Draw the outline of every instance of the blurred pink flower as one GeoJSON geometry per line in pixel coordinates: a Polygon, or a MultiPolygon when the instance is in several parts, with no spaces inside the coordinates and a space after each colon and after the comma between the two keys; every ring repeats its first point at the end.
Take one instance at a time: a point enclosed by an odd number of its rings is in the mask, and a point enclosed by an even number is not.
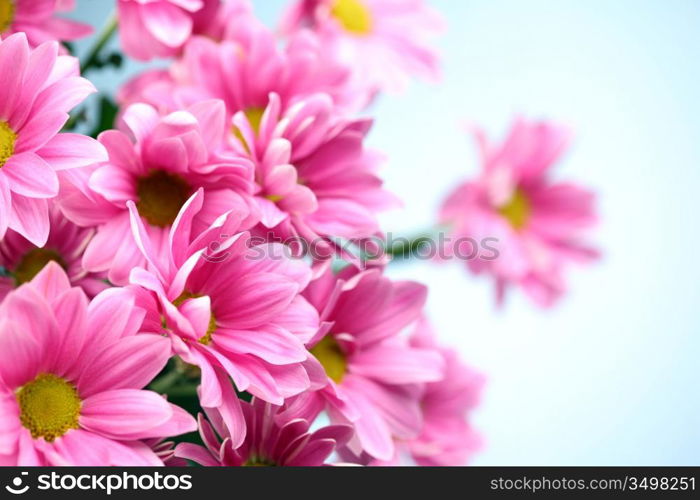
{"type": "Polygon", "coordinates": [[[87,245],[95,233],[94,228],[84,228],[77,226],[64,217],[54,204],[49,208],[50,230],[46,245],[42,248],[37,247],[15,231],[9,230],[0,243],[0,264],[4,269],[7,276],[0,277],[0,301],[13,289],[31,280],[51,261],[56,262],[64,269],[72,285],[81,287],[88,297],[93,297],[108,286],[103,279],[104,275],[87,272],[82,266],[82,257],[87,245]]]}
{"type": "Polygon", "coordinates": [[[171,57],[177,55],[182,46],[192,36],[193,20],[193,15],[203,8],[204,0],[118,0],[119,31],[124,52],[131,57],[138,60],[148,60],[158,57],[171,57]]]}
{"type": "Polygon", "coordinates": [[[294,418],[280,419],[280,407],[276,407],[255,398],[251,403],[242,403],[245,424],[248,430],[245,441],[238,446],[233,444],[232,436],[233,432],[227,427],[220,414],[214,410],[207,411],[209,421],[200,416],[199,421],[200,435],[206,447],[188,443],[178,444],[175,454],[205,466],[290,466],[296,467],[322,466],[336,448],[345,444],[352,435],[352,428],[344,425],[334,425],[322,427],[315,431],[310,431],[310,422],[302,418],[294,418]]]}
{"type": "Polygon", "coordinates": [[[439,347],[434,332],[426,319],[422,319],[411,337],[411,345],[420,348],[438,350],[445,361],[445,374],[442,380],[426,384],[421,400],[424,422],[420,435],[406,443],[408,451],[416,463],[423,466],[464,466],[481,446],[481,437],[469,421],[470,413],[478,405],[485,378],[473,369],[463,364],[455,350],[439,347]]]}
{"type": "Polygon", "coordinates": [[[445,364],[445,373],[441,380],[424,384],[420,399],[420,406],[423,417],[423,424],[419,435],[409,440],[395,439],[394,455],[387,459],[378,459],[363,451],[359,453],[344,447],[340,451],[341,458],[349,462],[369,466],[393,466],[408,465],[431,466],[465,466],[473,454],[481,448],[482,442],[480,435],[473,427],[470,421],[470,414],[478,404],[482,387],[484,383],[484,377],[462,363],[456,351],[440,347],[437,343],[432,327],[425,318],[421,318],[410,338],[410,345],[417,348],[434,350],[443,357],[445,364]]]}
{"type": "Polygon", "coordinates": [[[51,262],[29,283],[8,295],[0,309],[0,465],[45,466],[79,465],[94,466],[161,465],[162,461],[141,439],[187,433],[197,428],[194,419],[183,410],[171,404],[154,392],[142,390],[166,364],[170,353],[167,338],[140,330],[143,314],[121,289],[110,289],[97,296],[90,304],[81,289],[71,287],[67,276],[57,263],[51,262]]]}
{"type": "Polygon", "coordinates": [[[193,230],[193,222],[206,203],[201,188],[187,203],[178,216],[166,245],[167,259],[156,253],[155,247],[164,243],[149,236],[133,202],[129,202],[134,237],[148,263],[148,269],[136,268],[131,273],[132,290],[138,295],[138,305],[148,311],[146,321],[154,329],[166,328],[173,344],[173,351],[184,361],[201,369],[200,403],[205,408],[218,408],[230,429],[238,434],[232,439],[234,447],[240,446],[245,434],[240,404],[229,378],[233,379],[236,388],[278,405],[288,398],[307,390],[312,383],[307,372],[307,365],[317,374],[316,362],[304,347],[319,328],[318,313],[300,294],[311,278],[311,269],[305,262],[287,257],[285,247],[280,244],[253,245],[247,232],[240,232],[241,216],[235,211],[226,213],[211,227],[201,232],[193,230]]]}
{"type": "Polygon", "coordinates": [[[58,195],[59,183],[57,172],[87,165],[107,158],[104,149],[95,139],[76,134],[59,133],[68,118],[68,112],[95,90],[92,84],[79,76],[77,60],[67,56],[58,56],[58,43],[48,42],[30,50],[25,33],[18,33],[0,41],[0,238],[4,236],[9,226],[37,246],[43,246],[48,238],[49,228],[48,200],[58,195]]]}
{"type": "MultiPolygon", "coordinates": [[[[600,253],[582,242],[583,234],[597,222],[594,206],[595,194],[573,183],[552,181],[550,171],[565,151],[569,141],[569,133],[565,128],[546,122],[528,122],[517,119],[503,144],[496,146],[489,144],[482,132],[477,131],[476,136],[482,155],[482,171],[476,180],[465,182],[455,189],[442,206],[440,222],[449,226],[453,239],[468,238],[478,242],[488,238],[496,238],[497,257],[487,260],[482,258],[467,260],[468,266],[474,273],[490,273],[496,281],[498,303],[502,302],[506,288],[510,285],[519,285],[539,306],[551,306],[565,291],[563,269],[572,262],[588,262],[598,257],[600,253]]],[[[449,253],[456,248],[445,248],[449,253]]]]}
{"type": "Polygon", "coordinates": [[[363,89],[371,95],[379,91],[397,92],[404,89],[412,77],[416,76],[436,81],[440,73],[437,51],[431,46],[431,39],[444,30],[444,22],[440,15],[423,0],[297,0],[287,12],[282,24],[283,33],[294,33],[301,29],[311,28],[320,38],[322,45],[331,57],[339,60],[353,70],[353,85],[357,91],[363,89]]]}
{"type": "Polygon", "coordinates": [[[414,281],[392,282],[377,269],[360,272],[351,265],[335,276],[329,270],[310,283],[304,295],[321,313],[322,328],[308,344],[311,352],[321,364],[326,373],[326,385],[320,390],[303,394],[290,404],[290,411],[303,411],[310,419],[325,408],[334,422],[351,424],[355,430],[355,436],[348,446],[357,456],[363,451],[380,460],[389,460],[395,455],[394,439],[411,439],[417,437],[423,425],[420,401],[424,383],[442,380],[444,368],[443,360],[436,350],[409,346],[408,339],[401,336],[402,331],[420,317],[426,299],[427,289],[414,281]]]}
{"type": "Polygon", "coordinates": [[[165,113],[180,109],[200,100],[216,98],[225,101],[228,119],[242,110],[252,124],[256,127],[273,91],[278,94],[283,112],[310,95],[324,93],[329,95],[338,109],[346,110],[353,106],[352,102],[356,97],[347,87],[349,75],[346,67],[332,60],[326,60],[317,38],[311,32],[300,32],[282,46],[272,32],[251,15],[242,15],[240,19],[228,19],[223,42],[200,36],[193,37],[185,46],[182,57],[175,62],[167,73],[157,70],[146,72],[136,78],[137,83],[130,82],[119,93],[120,105],[136,102],[147,102],[165,113]]]}
{"type": "Polygon", "coordinates": [[[98,138],[110,154],[108,161],[93,167],[74,186],[66,186],[61,196],[60,205],[67,217],[80,226],[97,226],[97,233],[88,246],[83,259],[84,268],[92,272],[107,272],[111,283],[125,284],[132,267],[144,265],[145,261],[132,239],[127,201],[135,202],[150,238],[156,242],[156,248],[164,250],[171,226],[183,205],[198,188],[203,187],[207,193],[206,201],[195,224],[201,231],[223,213],[234,208],[247,212],[253,189],[253,165],[248,161],[222,149],[224,136],[227,132],[224,120],[224,107],[220,101],[207,101],[192,106],[186,111],[178,111],[161,118],[153,107],[143,104],[134,104],[125,111],[122,129],[103,132],[98,138]]]}
{"type": "Polygon", "coordinates": [[[75,9],[75,0],[3,0],[0,4],[0,36],[6,37],[14,33],[24,32],[31,46],[36,47],[44,42],[53,41],[71,41],[87,36],[92,32],[92,28],[88,25],[71,20],[54,16],[58,12],[66,12],[75,9]]]}
{"type": "Polygon", "coordinates": [[[219,40],[225,37],[230,25],[239,17],[248,19],[253,12],[248,0],[118,0],[118,11],[122,44],[124,52],[135,59],[145,61],[149,59],[179,56],[188,40],[195,35],[201,35],[212,39],[219,40]]]}
{"type": "Polygon", "coordinates": [[[201,35],[213,40],[220,41],[226,39],[229,35],[229,31],[235,27],[239,22],[245,22],[252,19],[253,15],[253,9],[250,0],[203,0],[204,4],[202,8],[193,15],[193,34],[197,35],[201,35]]]}

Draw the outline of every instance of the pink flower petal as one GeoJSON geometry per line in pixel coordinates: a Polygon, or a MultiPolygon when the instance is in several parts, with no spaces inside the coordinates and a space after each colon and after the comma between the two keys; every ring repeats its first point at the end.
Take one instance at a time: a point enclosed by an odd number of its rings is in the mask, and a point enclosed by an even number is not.
{"type": "Polygon", "coordinates": [[[350,365],[352,373],[358,375],[371,378],[387,384],[404,384],[434,382],[442,380],[444,367],[443,359],[437,351],[426,349],[418,349],[401,346],[394,346],[384,344],[354,354],[350,365]]]}
{"type": "Polygon", "coordinates": [[[101,392],[118,389],[140,389],[153,380],[158,373],[162,370],[170,356],[170,342],[166,337],[150,334],[143,334],[124,338],[100,352],[84,370],[77,384],[82,397],[87,397],[101,392]]]}
{"type": "Polygon", "coordinates": [[[176,47],[184,43],[191,34],[193,19],[179,8],[167,2],[143,3],[141,9],[141,13],[145,26],[157,40],[170,47],[176,47]]]}
{"type": "Polygon", "coordinates": [[[54,170],[62,170],[87,166],[100,162],[108,161],[107,153],[104,147],[97,141],[90,137],[79,134],[66,133],[62,133],[55,136],[46,143],[38,152],[39,156],[49,163],[54,170]]]}
{"type": "Polygon", "coordinates": [[[98,140],[107,151],[110,163],[119,167],[133,174],[138,174],[142,173],[142,168],[140,160],[135,153],[133,144],[126,134],[117,130],[108,130],[98,135],[98,140]]]}
{"type": "Polygon", "coordinates": [[[53,110],[49,110],[30,117],[23,127],[18,133],[17,141],[15,145],[15,154],[35,151],[43,147],[54,137],[58,134],[70,116],[66,112],[53,110]]]}
{"type": "Polygon", "coordinates": [[[96,89],[92,83],[86,79],[78,76],[73,76],[60,79],[40,92],[34,105],[39,109],[45,110],[60,111],[67,113],[87,98],[91,94],[96,92],[96,89]]]}
{"type": "Polygon", "coordinates": [[[148,136],[158,123],[159,115],[155,108],[146,104],[138,103],[128,107],[122,116],[122,120],[131,132],[135,141],[139,142],[143,142],[148,136]]]}
{"type": "Polygon", "coordinates": [[[0,73],[0,119],[8,119],[11,115],[13,108],[16,104],[18,99],[21,94],[21,87],[29,57],[29,47],[25,33],[16,33],[4,39],[0,45],[0,67],[5,68],[12,68],[12,70],[5,70],[0,73]]]}
{"type": "Polygon", "coordinates": [[[208,330],[211,316],[211,298],[206,296],[186,300],[180,307],[180,312],[185,316],[192,326],[198,339],[204,337],[208,330]]]}
{"type": "Polygon", "coordinates": [[[79,421],[81,427],[101,435],[117,439],[139,439],[155,437],[161,437],[152,433],[152,430],[162,425],[173,417],[173,411],[170,404],[162,397],[154,392],[134,389],[119,389],[94,394],[84,400],[79,421]]]}
{"type": "Polygon", "coordinates": [[[81,429],[75,429],[56,440],[53,444],[54,453],[48,455],[53,466],[91,466],[95,467],[116,466],[162,466],[162,462],[150,448],[140,443],[121,443],[104,437],[92,432],[81,429]]]}
{"type": "Polygon", "coordinates": [[[20,130],[24,124],[26,119],[31,113],[33,103],[39,91],[45,84],[55,64],[58,52],[58,43],[44,43],[31,52],[24,79],[22,83],[20,96],[10,118],[10,123],[16,130],[20,130]]]}
{"type": "Polygon", "coordinates": [[[32,280],[32,286],[48,300],[52,301],[72,288],[69,279],[65,271],[56,262],[49,262],[32,280]]]}
{"type": "Polygon", "coordinates": [[[220,464],[211,454],[206,448],[192,443],[181,443],[177,445],[175,452],[175,456],[190,460],[202,466],[213,467],[219,466],[220,464]]]}
{"type": "Polygon", "coordinates": [[[8,387],[15,389],[20,387],[25,383],[33,379],[39,372],[41,368],[43,348],[38,341],[17,325],[6,319],[0,323],[2,334],[0,338],[0,377],[8,387]]]}
{"type": "Polygon", "coordinates": [[[14,393],[0,385],[0,456],[13,454],[16,450],[17,446],[18,436],[21,425],[19,415],[19,410],[16,397],[14,393]]]}
{"type": "Polygon", "coordinates": [[[270,273],[260,273],[241,277],[230,291],[230,295],[221,298],[221,300],[230,300],[230,305],[225,312],[217,316],[217,322],[223,327],[237,329],[244,329],[260,325],[268,322],[287,308],[296,295],[299,289],[299,285],[285,277],[270,273]]]}
{"type": "Polygon", "coordinates": [[[188,412],[177,406],[170,404],[172,412],[172,417],[163,424],[148,431],[152,436],[179,436],[197,430],[197,421],[188,412]]]}
{"type": "Polygon", "coordinates": [[[111,288],[102,292],[92,300],[88,308],[88,330],[90,334],[90,342],[98,347],[108,345],[123,337],[135,334],[142,323],[146,311],[134,307],[134,298],[129,293],[129,289],[119,288],[111,288]]]}
{"type": "Polygon", "coordinates": [[[253,331],[246,331],[223,329],[219,329],[214,336],[214,342],[216,346],[231,352],[242,354],[251,354],[272,364],[287,364],[304,362],[308,354],[301,340],[282,328],[272,324],[258,328],[253,331]]]}
{"type": "Polygon", "coordinates": [[[55,197],[58,193],[59,185],[58,178],[52,167],[42,158],[36,154],[29,152],[17,154],[12,156],[2,168],[8,180],[10,190],[20,195],[32,198],[50,198],[55,197]]]}

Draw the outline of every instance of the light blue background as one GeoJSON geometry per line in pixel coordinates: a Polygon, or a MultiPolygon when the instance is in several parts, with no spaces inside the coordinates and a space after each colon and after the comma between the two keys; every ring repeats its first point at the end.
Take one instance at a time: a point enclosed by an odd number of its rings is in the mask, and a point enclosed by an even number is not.
{"type": "MultiPolygon", "coordinates": [[[[431,286],[429,310],[444,339],[459,347],[465,358],[489,376],[488,386],[475,419],[488,444],[473,463],[513,465],[540,464],[700,464],[700,378],[698,222],[700,203],[700,1],[512,0],[436,0],[432,3],[448,17],[451,29],[441,42],[444,53],[444,78],[441,86],[415,85],[404,96],[383,98],[373,111],[378,120],[370,142],[391,157],[383,173],[389,187],[406,201],[405,210],[384,216],[385,229],[404,234],[431,225],[440,199],[459,179],[476,171],[474,149],[460,127],[466,121],[483,125],[493,134],[502,135],[515,113],[561,120],[577,130],[575,146],[559,169],[559,175],[594,187],[599,193],[603,223],[595,238],[606,254],[599,266],[571,273],[571,293],[553,312],[538,312],[522,297],[514,294],[503,311],[494,310],[490,284],[464,274],[459,266],[437,266],[421,263],[399,265],[391,274],[420,280],[431,286]]],[[[101,26],[113,1],[80,0],[77,17],[101,26]]],[[[257,0],[256,8],[266,22],[274,22],[284,0],[257,0]]],[[[108,72],[93,79],[101,90],[113,90],[123,76],[108,72]]],[[[129,65],[130,72],[142,66],[129,65]]]]}

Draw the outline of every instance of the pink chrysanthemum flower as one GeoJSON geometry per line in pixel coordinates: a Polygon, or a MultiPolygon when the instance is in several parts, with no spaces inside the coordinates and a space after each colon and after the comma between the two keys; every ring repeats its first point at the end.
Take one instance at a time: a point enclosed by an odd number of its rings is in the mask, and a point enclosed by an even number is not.
{"type": "MultiPolygon", "coordinates": [[[[569,132],[562,127],[546,122],[529,122],[517,120],[505,142],[499,146],[489,145],[482,132],[476,132],[482,155],[482,171],[478,179],[463,183],[451,194],[442,207],[440,218],[442,223],[451,227],[452,239],[467,238],[478,242],[488,238],[495,238],[498,255],[489,259],[469,259],[466,264],[475,273],[489,273],[495,278],[498,303],[502,302],[506,287],[510,285],[518,285],[540,306],[550,306],[566,291],[562,271],[572,262],[588,262],[598,257],[598,252],[582,242],[582,235],[598,221],[594,209],[595,194],[572,183],[553,181],[550,176],[550,170],[564,153],[569,141],[569,132]]],[[[450,253],[458,248],[446,248],[450,253]]]]}
{"type": "Polygon", "coordinates": [[[0,277],[0,302],[12,290],[21,285],[32,280],[50,261],[57,262],[66,272],[72,285],[81,287],[90,299],[107,287],[102,275],[87,272],[82,266],[82,257],[87,245],[95,233],[94,229],[79,227],[67,220],[54,204],[49,209],[50,225],[51,229],[45,247],[39,248],[11,229],[0,242],[0,264],[5,272],[5,276],[0,277]]]}
{"type": "Polygon", "coordinates": [[[301,239],[315,244],[319,255],[329,255],[337,246],[329,240],[370,238],[379,232],[377,212],[397,205],[396,199],[382,188],[382,183],[376,172],[383,157],[364,148],[364,139],[371,125],[370,120],[349,120],[339,116],[337,102],[330,95],[338,74],[329,79],[319,73],[316,47],[312,38],[301,35],[289,45],[287,52],[281,54],[269,32],[247,27],[249,37],[238,34],[241,43],[230,41],[218,44],[206,39],[194,39],[188,44],[180,69],[174,73],[180,77],[176,86],[163,72],[146,74],[130,84],[124,98],[130,100],[136,94],[166,110],[196,98],[215,97],[223,99],[232,118],[229,140],[237,154],[249,157],[256,165],[256,198],[263,228],[282,241],[301,239]]]}
{"type": "Polygon", "coordinates": [[[287,398],[309,389],[313,382],[322,384],[322,378],[312,382],[307,371],[318,374],[320,367],[306,349],[305,344],[317,331],[319,324],[318,313],[300,294],[311,278],[311,270],[305,262],[289,258],[282,244],[255,244],[246,232],[240,232],[240,215],[234,211],[225,214],[204,232],[193,231],[193,221],[206,203],[201,189],[185,205],[173,227],[167,247],[167,258],[158,257],[154,249],[161,241],[150,239],[133,203],[129,201],[135,238],[148,263],[148,270],[137,268],[131,274],[132,289],[138,296],[138,304],[148,311],[146,320],[154,329],[164,325],[173,343],[173,350],[184,362],[201,368],[200,404],[206,408],[218,408],[230,429],[235,430],[234,447],[240,446],[245,433],[241,409],[229,376],[239,391],[246,391],[266,401],[280,405],[287,398]]]}
{"type": "Polygon", "coordinates": [[[75,7],[75,0],[0,0],[0,36],[6,37],[14,33],[24,32],[31,46],[36,47],[44,42],[53,41],[72,41],[88,35],[92,32],[92,28],[88,25],[71,20],[54,16],[58,12],[72,11],[75,7]]]}
{"type": "Polygon", "coordinates": [[[411,337],[411,345],[415,347],[438,350],[445,361],[445,374],[442,380],[426,384],[421,400],[424,422],[420,435],[406,443],[407,449],[413,459],[420,466],[458,466],[465,465],[474,453],[480,449],[482,440],[470,421],[470,414],[479,403],[480,394],[485,381],[483,376],[470,367],[462,363],[457,352],[437,345],[432,328],[425,319],[422,319],[411,337]]]}
{"type": "Polygon", "coordinates": [[[418,435],[422,427],[422,416],[420,401],[424,383],[442,380],[444,367],[440,354],[436,350],[412,347],[400,333],[419,318],[426,298],[426,287],[413,282],[392,282],[377,269],[360,272],[353,267],[348,267],[335,277],[329,270],[312,282],[304,294],[321,313],[322,327],[308,345],[325,370],[327,385],[319,391],[305,393],[290,404],[293,411],[301,407],[310,418],[325,408],[334,422],[352,424],[355,430],[355,438],[347,445],[357,456],[363,451],[378,459],[389,460],[394,456],[394,439],[412,439],[418,435]]]}
{"type": "Polygon", "coordinates": [[[77,134],[59,133],[68,118],[68,111],[95,90],[91,83],[78,76],[77,60],[67,56],[58,56],[58,44],[54,41],[30,50],[25,33],[18,33],[0,41],[0,238],[4,236],[9,226],[37,246],[43,246],[47,239],[49,231],[48,199],[55,197],[60,189],[57,171],[73,169],[106,159],[106,155],[102,146],[91,138],[77,134]]]}
{"type": "Polygon", "coordinates": [[[401,92],[413,76],[436,80],[439,76],[439,62],[437,52],[431,45],[431,40],[444,29],[444,22],[440,15],[423,0],[298,0],[286,14],[282,27],[284,32],[293,33],[300,29],[311,28],[317,33],[323,46],[333,58],[337,59],[353,69],[354,75],[353,83],[356,88],[365,88],[370,94],[380,91],[401,92]]]}
{"type": "Polygon", "coordinates": [[[140,330],[143,314],[123,290],[114,289],[103,292],[90,303],[81,289],[71,287],[67,276],[58,264],[51,262],[30,282],[8,295],[0,309],[0,465],[47,466],[77,465],[92,466],[162,465],[161,461],[142,439],[180,434],[194,430],[197,424],[192,417],[154,392],[142,390],[166,364],[170,352],[167,338],[140,330]]]}
{"type": "Polygon", "coordinates": [[[305,467],[326,465],[326,461],[337,448],[342,446],[352,437],[352,428],[345,425],[334,425],[323,427],[312,432],[308,420],[287,415],[285,419],[280,418],[280,407],[273,406],[260,400],[255,399],[250,403],[241,402],[246,426],[248,430],[245,441],[238,446],[234,445],[232,436],[233,432],[227,428],[220,414],[214,410],[207,411],[209,421],[199,415],[199,431],[205,447],[187,443],[178,444],[175,455],[191,460],[204,466],[288,466],[305,467]]]}
{"type": "Polygon", "coordinates": [[[92,272],[108,272],[108,279],[115,284],[126,284],[131,269],[146,262],[132,239],[127,202],[132,201],[136,204],[150,238],[156,242],[155,247],[164,250],[171,226],[185,202],[200,187],[207,192],[206,202],[194,224],[201,231],[223,213],[234,208],[245,211],[249,203],[246,199],[253,190],[253,166],[249,161],[221,149],[226,128],[224,120],[224,107],[220,101],[207,101],[192,106],[186,111],[178,111],[164,117],[159,116],[155,109],[145,104],[136,104],[126,109],[121,130],[105,131],[98,138],[108,151],[110,160],[95,167],[83,182],[66,188],[60,199],[61,208],[70,219],[81,226],[97,226],[97,234],[87,247],[83,261],[84,268],[92,272]]]}
{"type": "Polygon", "coordinates": [[[365,149],[364,140],[372,124],[370,120],[352,120],[338,119],[334,114],[333,104],[326,94],[318,94],[299,102],[284,113],[278,95],[270,94],[270,101],[259,122],[253,126],[242,111],[235,115],[233,121],[236,132],[234,148],[241,154],[248,154],[256,165],[256,200],[261,216],[261,225],[283,241],[302,240],[313,243],[315,255],[320,258],[332,255],[337,249],[337,239],[360,240],[381,234],[377,216],[379,212],[399,204],[395,197],[383,189],[381,179],[375,174],[383,158],[379,153],[365,149]]]}

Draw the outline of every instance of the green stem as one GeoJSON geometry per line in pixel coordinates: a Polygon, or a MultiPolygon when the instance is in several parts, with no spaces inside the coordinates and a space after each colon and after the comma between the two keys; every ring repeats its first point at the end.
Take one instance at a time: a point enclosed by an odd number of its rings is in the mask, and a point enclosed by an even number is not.
{"type": "Polygon", "coordinates": [[[409,259],[417,253],[424,244],[434,239],[434,231],[426,231],[407,238],[399,238],[393,241],[385,250],[386,254],[396,259],[409,259]]]}
{"type": "Polygon", "coordinates": [[[102,30],[95,44],[90,51],[85,59],[81,64],[81,74],[84,74],[95,66],[99,59],[100,54],[115,33],[117,28],[117,19],[116,15],[111,15],[108,21],[102,30]]]}

